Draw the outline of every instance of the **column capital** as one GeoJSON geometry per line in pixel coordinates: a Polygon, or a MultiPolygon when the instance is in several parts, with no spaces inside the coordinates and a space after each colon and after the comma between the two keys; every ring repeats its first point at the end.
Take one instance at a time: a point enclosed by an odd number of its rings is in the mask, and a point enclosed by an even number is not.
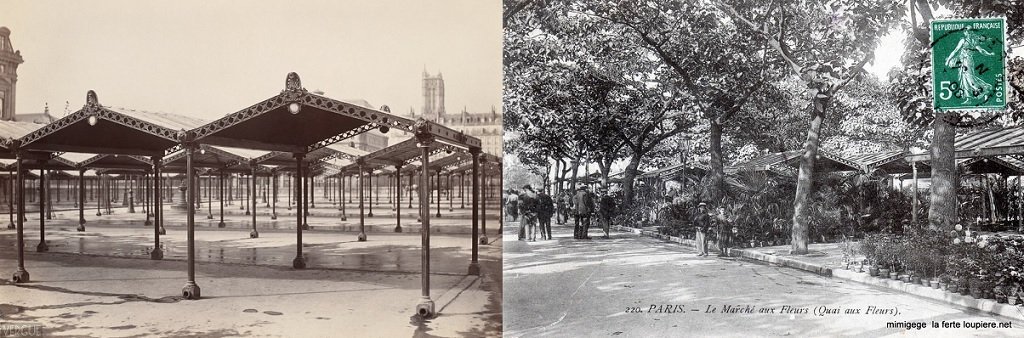
{"type": "Polygon", "coordinates": [[[469,153],[475,156],[475,155],[479,155],[481,152],[481,148],[479,147],[470,147],[468,150],[469,153]]]}

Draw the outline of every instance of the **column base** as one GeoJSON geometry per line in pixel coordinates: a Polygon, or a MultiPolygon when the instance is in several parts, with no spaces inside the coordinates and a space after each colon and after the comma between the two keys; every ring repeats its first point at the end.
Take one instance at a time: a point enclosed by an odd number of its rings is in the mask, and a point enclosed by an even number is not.
{"type": "Polygon", "coordinates": [[[435,317],[435,309],[434,302],[428,297],[424,297],[421,301],[416,307],[416,314],[422,318],[426,318],[427,319],[435,317]]]}
{"type": "Polygon", "coordinates": [[[396,208],[392,207],[391,210],[392,211],[396,211],[396,208]]]}
{"type": "Polygon", "coordinates": [[[102,216],[102,213],[101,212],[97,212],[96,215],[97,216],[102,216]]]}
{"type": "Polygon", "coordinates": [[[396,229],[395,227],[394,232],[398,233],[402,233],[403,232],[403,228],[399,225],[400,226],[396,226],[396,229]]]}
{"type": "Polygon", "coordinates": [[[48,244],[47,246],[46,242],[40,242],[37,246],[37,252],[47,252],[49,251],[48,244]]]}
{"type": "Polygon", "coordinates": [[[219,227],[217,228],[225,228],[226,226],[226,224],[222,221],[220,221],[217,226],[219,227]]]}
{"type": "Polygon", "coordinates": [[[25,270],[21,268],[20,268],[13,274],[12,281],[15,283],[26,283],[30,281],[30,277],[29,273],[25,270]]]}
{"type": "Polygon", "coordinates": [[[488,245],[488,239],[486,235],[481,235],[479,239],[479,244],[486,245],[488,245]]]}
{"type": "Polygon", "coordinates": [[[298,256],[293,259],[293,268],[296,269],[304,269],[306,268],[306,264],[305,259],[303,256],[298,256]]]}
{"type": "Polygon", "coordinates": [[[251,215],[250,211],[247,210],[245,213],[245,215],[249,216],[250,215],[251,215]]]}
{"type": "Polygon", "coordinates": [[[450,207],[449,210],[449,212],[453,212],[454,210],[454,209],[450,207]]]}
{"type": "Polygon", "coordinates": [[[365,242],[367,239],[367,235],[364,233],[366,232],[360,232],[357,237],[357,240],[361,242],[365,242]]]}
{"type": "Polygon", "coordinates": [[[210,220],[214,219],[214,216],[212,214],[208,214],[207,219],[210,220]]]}
{"type": "Polygon", "coordinates": [[[250,235],[250,238],[254,239],[259,237],[259,233],[255,230],[252,230],[249,235],[250,235]]]}
{"type": "Polygon", "coordinates": [[[159,230],[159,234],[162,235],[166,235],[166,229],[162,226],[160,226],[159,230]]]}
{"type": "Polygon", "coordinates": [[[164,256],[161,248],[154,248],[150,253],[151,259],[154,260],[162,260],[164,256]]]}
{"type": "Polygon", "coordinates": [[[16,225],[12,222],[8,224],[7,229],[16,229],[16,225]]]}
{"type": "Polygon", "coordinates": [[[152,221],[149,219],[148,219],[144,222],[144,226],[148,226],[152,225],[152,221]]]}
{"type": "Polygon", "coordinates": [[[79,225],[76,230],[76,231],[80,232],[84,232],[86,230],[84,224],[84,223],[80,224],[79,225]]]}
{"type": "Polygon", "coordinates": [[[471,262],[468,268],[468,270],[467,274],[470,275],[476,276],[480,276],[480,268],[478,262],[471,262]]]}
{"type": "Polygon", "coordinates": [[[365,216],[370,217],[374,217],[373,213],[371,212],[370,212],[365,216]]]}
{"type": "Polygon", "coordinates": [[[343,215],[341,218],[342,221],[347,221],[347,217],[343,215]]]}
{"type": "Polygon", "coordinates": [[[186,299],[192,300],[196,300],[200,299],[201,295],[201,290],[199,286],[193,281],[188,281],[182,290],[182,296],[186,299]]]}
{"type": "Polygon", "coordinates": [[[276,220],[277,218],[277,217],[276,213],[275,213],[271,215],[270,219],[272,220],[276,220]]]}
{"type": "Polygon", "coordinates": [[[311,204],[310,207],[311,209],[315,209],[316,207],[316,205],[315,204],[311,204]]]}
{"type": "Polygon", "coordinates": [[[440,212],[439,212],[435,214],[436,219],[437,218],[441,218],[442,216],[440,212]]]}
{"type": "Polygon", "coordinates": [[[303,231],[309,230],[309,225],[307,224],[302,224],[302,230],[305,230],[303,231]]]}
{"type": "Polygon", "coordinates": [[[291,210],[293,209],[289,206],[286,210],[290,211],[291,210]]]}

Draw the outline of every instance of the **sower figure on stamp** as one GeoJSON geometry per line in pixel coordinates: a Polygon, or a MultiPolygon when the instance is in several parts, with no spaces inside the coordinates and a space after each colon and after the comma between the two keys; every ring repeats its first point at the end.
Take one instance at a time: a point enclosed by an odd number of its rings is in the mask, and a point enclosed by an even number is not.
{"type": "Polygon", "coordinates": [[[575,216],[576,216],[575,220],[574,239],[590,239],[588,234],[589,230],[589,226],[591,219],[591,214],[594,210],[594,204],[593,199],[586,186],[580,186],[573,200],[575,216]]]}
{"type": "Polygon", "coordinates": [[[612,192],[602,189],[602,195],[600,199],[599,213],[601,225],[604,232],[603,239],[608,239],[609,235],[611,220],[614,216],[616,212],[616,207],[612,192]]]}
{"type": "Polygon", "coordinates": [[[536,241],[536,230],[538,211],[538,197],[531,186],[527,184],[523,186],[523,191],[518,197],[518,201],[519,213],[521,218],[520,229],[521,234],[525,231],[526,237],[531,241],[536,241]]]}
{"type": "Polygon", "coordinates": [[[695,212],[694,212],[692,221],[695,228],[696,236],[696,243],[698,251],[697,256],[708,256],[708,245],[707,232],[709,229],[711,220],[707,210],[707,206],[705,202],[700,202],[697,207],[695,212]]]}
{"type": "Polygon", "coordinates": [[[538,212],[539,232],[540,230],[542,240],[546,239],[548,240],[552,239],[551,228],[551,219],[555,211],[554,201],[552,200],[551,196],[546,193],[547,187],[543,188],[538,195],[538,212]]]}

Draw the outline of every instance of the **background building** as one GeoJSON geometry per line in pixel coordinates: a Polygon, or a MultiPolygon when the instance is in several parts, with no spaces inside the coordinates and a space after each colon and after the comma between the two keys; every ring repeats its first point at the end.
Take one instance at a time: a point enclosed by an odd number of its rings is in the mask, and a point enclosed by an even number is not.
{"type": "MultiPolygon", "coordinates": [[[[424,102],[421,114],[425,119],[436,122],[480,139],[482,143],[482,150],[486,153],[500,157],[503,153],[502,127],[503,117],[493,105],[489,112],[471,113],[464,107],[459,114],[447,114],[445,106],[444,89],[444,81],[440,72],[435,76],[430,75],[425,69],[422,77],[424,102]]],[[[411,107],[407,117],[414,118],[418,116],[411,107]]]]}
{"type": "Polygon", "coordinates": [[[10,39],[10,35],[11,31],[6,27],[0,27],[0,120],[14,120],[15,112],[15,104],[17,77],[17,68],[23,61],[20,52],[13,49],[10,39]]]}

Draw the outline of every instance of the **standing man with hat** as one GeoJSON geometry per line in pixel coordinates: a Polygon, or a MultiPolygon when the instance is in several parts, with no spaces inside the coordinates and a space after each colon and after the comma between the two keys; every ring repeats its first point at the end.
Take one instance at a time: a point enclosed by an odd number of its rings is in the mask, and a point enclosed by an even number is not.
{"type": "Polygon", "coordinates": [[[518,201],[519,213],[521,218],[520,229],[520,234],[524,234],[524,228],[525,230],[525,237],[530,241],[536,241],[536,229],[538,217],[539,204],[537,195],[529,184],[523,185],[523,191],[518,197],[518,201]]]}
{"type": "Polygon", "coordinates": [[[599,205],[599,215],[602,228],[605,234],[603,238],[608,240],[610,233],[610,226],[611,220],[615,213],[616,205],[612,193],[605,188],[601,189],[602,194],[599,205]]]}
{"type": "Polygon", "coordinates": [[[546,193],[547,187],[546,185],[538,194],[538,213],[537,211],[539,229],[542,240],[553,240],[551,232],[551,219],[555,212],[555,206],[552,197],[546,193]]]}
{"type": "Polygon", "coordinates": [[[697,206],[695,213],[693,215],[693,222],[696,232],[696,244],[699,252],[697,256],[708,256],[708,245],[707,232],[709,229],[711,220],[707,210],[707,204],[701,201],[697,206]]]}
{"type": "Polygon", "coordinates": [[[573,200],[575,216],[575,220],[574,239],[590,239],[588,232],[591,219],[591,214],[594,210],[594,201],[586,186],[580,186],[573,200]]]}

